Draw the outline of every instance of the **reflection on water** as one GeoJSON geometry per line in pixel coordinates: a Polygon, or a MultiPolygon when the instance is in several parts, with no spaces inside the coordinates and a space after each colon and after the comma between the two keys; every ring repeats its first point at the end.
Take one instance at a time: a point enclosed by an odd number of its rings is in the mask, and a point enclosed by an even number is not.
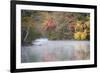
{"type": "Polygon", "coordinates": [[[75,60],[86,60],[90,58],[90,45],[89,41],[49,41],[44,44],[40,45],[24,46],[21,47],[21,61],[22,63],[29,62],[40,62],[55,61],[60,61],[75,60]]]}

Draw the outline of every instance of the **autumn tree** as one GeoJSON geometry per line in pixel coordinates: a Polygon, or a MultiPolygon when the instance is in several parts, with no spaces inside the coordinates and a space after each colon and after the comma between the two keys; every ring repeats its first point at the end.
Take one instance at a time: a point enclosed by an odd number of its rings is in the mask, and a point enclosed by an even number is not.
{"type": "Polygon", "coordinates": [[[22,44],[26,43],[27,42],[31,43],[32,39],[33,40],[40,35],[36,30],[36,22],[35,21],[37,20],[36,17],[38,14],[37,12],[29,10],[22,10],[21,13],[21,36],[22,44]]]}
{"type": "Polygon", "coordinates": [[[26,41],[30,42],[36,39],[36,38],[40,38],[40,37],[44,38],[45,37],[51,40],[60,40],[75,39],[82,40],[89,39],[90,37],[90,14],[86,13],[70,12],[65,12],[53,11],[55,12],[51,11],[41,11],[35,10],[37,11],[33,10],[22,10],[21,13],[21,29],[22,27],[21,32],[22,42],[28,42],[26,41]]]}

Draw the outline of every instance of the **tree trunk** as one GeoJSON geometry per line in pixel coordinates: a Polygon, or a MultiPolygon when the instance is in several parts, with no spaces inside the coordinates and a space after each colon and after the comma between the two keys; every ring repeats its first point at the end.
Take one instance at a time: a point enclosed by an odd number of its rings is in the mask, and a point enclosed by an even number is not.
{"type": "Polygon", "coordinates": [[[24,42],[25,42],[29,34],[29,32],[30,26],[28,26],[25,37],[24,38],[24,42]]]}

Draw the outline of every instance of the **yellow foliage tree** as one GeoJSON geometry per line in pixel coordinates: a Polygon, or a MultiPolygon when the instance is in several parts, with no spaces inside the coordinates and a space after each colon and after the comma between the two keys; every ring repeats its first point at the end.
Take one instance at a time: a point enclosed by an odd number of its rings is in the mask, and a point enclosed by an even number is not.
{"type": "Polygon", "coordinates": [[[84,32],[78,32],[74,33],[74,39],[78,40],[82,40],[86,39],[87,35],[87,31],[85,29],[84,32]]]}

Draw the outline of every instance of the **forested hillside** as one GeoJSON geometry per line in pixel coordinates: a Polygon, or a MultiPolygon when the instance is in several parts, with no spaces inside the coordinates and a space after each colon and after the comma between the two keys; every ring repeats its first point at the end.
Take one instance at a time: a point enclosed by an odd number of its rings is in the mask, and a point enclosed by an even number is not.
{"type": "Polygon", "coordinates": [[[25,42],[30,43],[34,40],[38,38],[48,38],[50,40],[89,40],[90,38],[90,14],[88,13],[83,13],[67,12],[63,12],[43,11],[26,10],[25,10],[22,10],[21,13],[21,34],[22,44],[27,43],[25,42]]]}

